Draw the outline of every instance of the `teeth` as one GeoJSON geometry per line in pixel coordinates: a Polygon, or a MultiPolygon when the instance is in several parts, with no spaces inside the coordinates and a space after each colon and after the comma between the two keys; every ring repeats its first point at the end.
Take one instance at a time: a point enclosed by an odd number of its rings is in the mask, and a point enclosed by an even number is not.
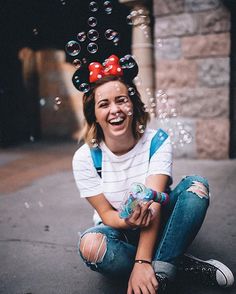
{"type": "Polygon", "coordinates": [[[118,118],[110,120],[110,123],[115,123],[125,120],[123,118],[119,117],[118,118]]]}

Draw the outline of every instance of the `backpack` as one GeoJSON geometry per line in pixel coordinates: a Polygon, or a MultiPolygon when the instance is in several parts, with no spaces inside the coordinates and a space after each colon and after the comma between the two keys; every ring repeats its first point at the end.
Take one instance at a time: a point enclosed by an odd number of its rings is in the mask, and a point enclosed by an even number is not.
{"type": "MultiPolygon", "coordinates": [[[[154,153],[155,153],[168,137],[168,134],[164,131],[162,129],[158,129],[158,130],[152,139],[151,142],[149,154],[149,162],[154,153]]],[[[91,155],[93,162],[94,166],[96,169],[99,176],[102,177],[102,173],[101,175],[102,169],[102,150],[98,147],[94,148],[90,148],[91,155]]]]}

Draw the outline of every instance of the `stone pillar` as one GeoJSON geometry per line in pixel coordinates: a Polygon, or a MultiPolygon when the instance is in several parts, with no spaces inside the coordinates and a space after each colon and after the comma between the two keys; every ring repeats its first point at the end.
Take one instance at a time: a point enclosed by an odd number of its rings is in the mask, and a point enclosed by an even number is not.
{"type": "MultiPolygon", "coordinates": [[[[150,13],[147,4],[151,1],[147,0],[119,0],[120,3],[123,3],[132,8],[131,13],[131,18],[133,23],[132,38],[132,53],[137,61],[139,66],[139,72],[138,79],[136,84],[138,89],[140,92],[143,101],[150,107],[150,98],[154,96],[155,87],[154,84],[154,71],[153,52],[153,48],[151,32],[150,23],[150,13]]],[[[155,109],[151,109],[154,114],[155,109]]]]}

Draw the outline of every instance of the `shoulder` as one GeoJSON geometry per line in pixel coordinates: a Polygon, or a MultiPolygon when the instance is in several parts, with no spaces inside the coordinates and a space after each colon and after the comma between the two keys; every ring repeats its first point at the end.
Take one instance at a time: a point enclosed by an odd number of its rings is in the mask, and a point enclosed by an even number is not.
{"type": "Polygon", "coordinates": [[[83,144],[79,149],[78,148],[74,154],[73,159],[73,163],[77,161],[83,161],[90,160],[91,157],[90,150],[89,146],[87,144],[83,144]]]}

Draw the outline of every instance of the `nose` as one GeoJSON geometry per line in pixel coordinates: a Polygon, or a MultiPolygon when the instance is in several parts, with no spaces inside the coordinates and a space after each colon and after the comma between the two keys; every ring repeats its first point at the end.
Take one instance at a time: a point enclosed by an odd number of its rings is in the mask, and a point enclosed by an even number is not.
{"type": "Polygon", "coordinates": [[[112,104],[111,102],[110,110],[111,114],[115,114],[120,112],[120,106],[113,102],[112,104]]]}

